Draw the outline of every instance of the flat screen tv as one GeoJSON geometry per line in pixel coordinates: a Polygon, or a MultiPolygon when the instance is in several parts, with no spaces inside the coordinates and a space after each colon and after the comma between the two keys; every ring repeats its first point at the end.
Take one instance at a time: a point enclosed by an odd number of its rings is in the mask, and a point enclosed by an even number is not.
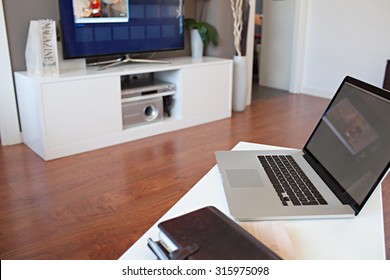
{"type": "Polygon", "coordinates": [[[64,59],[97,57],[102,56],[125,55],[138,53],[168,51],[184,49],[183,0],[59,0],[61,37],[64,59]]]}

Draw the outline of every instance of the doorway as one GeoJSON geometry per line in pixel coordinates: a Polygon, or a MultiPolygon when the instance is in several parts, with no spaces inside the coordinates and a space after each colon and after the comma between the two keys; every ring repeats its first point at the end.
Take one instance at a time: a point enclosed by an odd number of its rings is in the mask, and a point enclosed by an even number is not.
{"type": "Polygon", "coordinates": [[[257,76],[257,81],[259,85],[291,92],[300,92],[301,88],[304,54],[304,41],[308,6],[307,1],[299,0],[277,0],[270,1],[256,0],[256,12],[261,13],[261,30],[257,26],[255,29],[259,34],[260,45],[257,52],[260,62],[257,66],[258,70],[257,76]]]}
{"type": "Polygon", "coordinates": [[[256,0],[255,21],[254,20],[255,25],[254,34],[254,44],[255,42],[254,51],[253,72],[253,78],[252,80],[254,85],[259,84],[259,75],[260,63],[261,41],[262,28],[263,6],[263,0],[256,0]]]}

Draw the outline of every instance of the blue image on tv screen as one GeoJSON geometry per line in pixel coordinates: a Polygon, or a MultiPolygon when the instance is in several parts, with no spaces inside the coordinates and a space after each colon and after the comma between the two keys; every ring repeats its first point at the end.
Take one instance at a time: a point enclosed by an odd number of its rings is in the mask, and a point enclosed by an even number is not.
{"type": "Polygon", "coordinates": [[[59,0],[61,33],[61,37],[64,58],[80,58],[148,52],[165,51],[184,49],[183,4],[183,0],[78,0],[59,0]]]}

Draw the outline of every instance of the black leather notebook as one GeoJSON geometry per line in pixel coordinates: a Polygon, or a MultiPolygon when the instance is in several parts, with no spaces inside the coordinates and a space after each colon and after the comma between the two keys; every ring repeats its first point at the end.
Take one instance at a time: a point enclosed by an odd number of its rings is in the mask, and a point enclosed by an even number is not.
{"type": "Polygon", "coordinates": [[[161,231],[161,240],[158,244],[167,255],[167,259],[183,259],[206,260],[252,260],[256,259],[263,260],[276,260],[281,258],[261,242],[254,237],[215,207],[209,206],[160,223],[158,226],[161,231]],[[175,250],[167,249],[167,247],[172,247],[174,244],[175,250]],[[168,242],[172,242],[170,246],[166,246],[168,242]]]}

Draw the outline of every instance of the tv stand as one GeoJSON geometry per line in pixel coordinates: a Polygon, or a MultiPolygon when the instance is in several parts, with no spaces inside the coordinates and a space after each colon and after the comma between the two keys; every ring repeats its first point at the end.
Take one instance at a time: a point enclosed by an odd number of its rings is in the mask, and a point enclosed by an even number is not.
{"type": "Polygon", "coordinates": [[[104,63],[107,65],[99,66],[97,70],[100,71],[117,66],[124,64],[131,63],[144,63],[163,64],[170,64],[170,61],[159,60],[145,59],[136,59],[129,56],[131,55],[128,54],[123,57],[113,61],[108,61],[104,63]]]}
{"type": "MultiPolygon", "coordinates": [[[[43,77],[31,75],[24,71],[15,73],[15,81],[22,133],[24,143],[45,160],[49,160],[126,142],[226,118],[231,116],[232,72],[232,60],[209,57],[194,59],[190,57],[170,58],[170,64],[134,64],[124,65],[102,71],[98,71],[96,66],[75,70],[69,69],[56,76],[43,77]],[[123,125],[123,106],[122,93],[125,86],[122,81],[135,76],[140,76],[153,74],[154,78],[175,85],[176,89],[172,97],[173,101],[170,114],[155,122],[146,122],[141,125],[127,127],[123,125]]],[[[160,97],[166,94],[157,92],[142,96],[131,97],[134,102],[134,108],[139,109],[138,102],[143,102],[150,97],[160,97]]]]}

